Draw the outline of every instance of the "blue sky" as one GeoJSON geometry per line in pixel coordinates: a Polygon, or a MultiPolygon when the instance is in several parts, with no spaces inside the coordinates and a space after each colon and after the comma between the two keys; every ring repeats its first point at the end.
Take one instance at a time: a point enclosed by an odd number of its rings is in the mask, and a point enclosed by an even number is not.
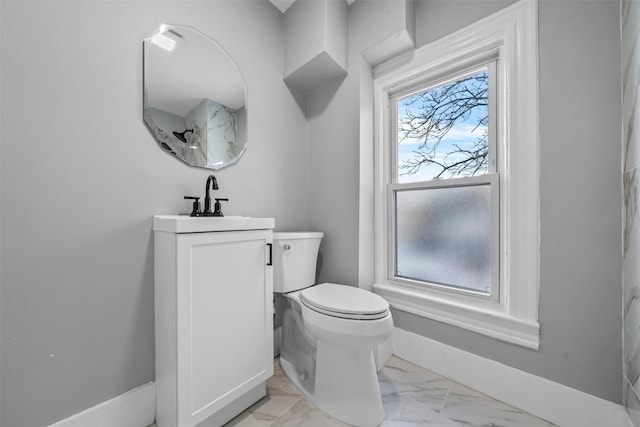
{"type": "MultiPolygon", "coordinates": [[[[459,120],[443,139],[436,154],[436,159],[441,160],[449,153],[456,150],[455,144],[464,149],[473,147],[473,143],[487,131],[487,126],[477,126],[479,119],[487,114],[487,108],[478,107],[473,110],[471,116],[466,120],[459,120]]],[[[421,181],[431,179],[441,171],[440,167],[433,165],[423,164],[418,172],[414,174],[408,174],[404,171],[398,170],[399,174],[405,173],[406,174],[398,176],[398,182],[401,183],[421,181]]],[[[419,150],[420,141],[413,139],[405,139],[398,146],[398,165],[413,157],[413,152],[419,150]]],[[[423,105],[417,102],[411,103],[416,95],[407,97],[398,100],[398,121],[407,115],[407,111],[417,114],[423,109],[423,105]]],[[[461,154],[455,154],[447,157],[447,162],[452,163],[462,158],[461,154]]],[[[447,178],[451,176],[445,174],[441,178],[447,178]]]]}

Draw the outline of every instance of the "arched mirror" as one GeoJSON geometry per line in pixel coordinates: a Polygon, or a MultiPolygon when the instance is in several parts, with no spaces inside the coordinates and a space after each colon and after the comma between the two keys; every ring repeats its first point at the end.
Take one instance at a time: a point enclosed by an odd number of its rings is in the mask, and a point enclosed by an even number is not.
{"type": "Polygon", "coordinates": [[[163,24],[144,40],[144,108],[143,115],[145,123],[163,150],[190,165],[212,169],[220,169],[237,162],[246,150],[247,138],[247,95],[246,86],[236,63],[217,42],[194,28],[188,26],[163,24]]]}

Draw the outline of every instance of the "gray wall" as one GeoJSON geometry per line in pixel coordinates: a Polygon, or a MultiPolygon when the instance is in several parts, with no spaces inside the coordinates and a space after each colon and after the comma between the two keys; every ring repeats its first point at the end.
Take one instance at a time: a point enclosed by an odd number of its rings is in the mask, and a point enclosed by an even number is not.
{"type": "Polygon", "coordinates": [[[358,142],[364,134],[372,136],[372,129],[363,129],[361,112],[367,111],[371,117],[373,102],[371,68],[360,53],[384,40],[394,39],[401,29],[406,27],[407,21],[404,5],[405,0],[378,0],[374,1],[356,1],[350,6],[349,19],[349,44],[348,75],[308,94],[306,98],[306,108],[308,119],[308,134],[310,150],[309,174],[310,196],[310,228],[325,232],[320,251],[319,281],[340,283],[355,286],[367,284],[363,277],[373,278],[371,265],[359,266],[361,256],[366,260],[373,256],[359,254],[359,239],[362,232],[371,234],[372,230],[361,231],[359,220],[360,209],[368,209],[373,213],[373,199],[362,195],[362,187],[373,187],[369,181],[373,179],[370,166],[359,163],[361,156],[372,162],[372,148],[361,147],[358,142]],[[368,198],[364,202],[360,197],[368,198]]]}
{"type": "MultiPolygon", "coordinates": [[[[617,403],[622,402],[621,339],[621,210],[620,57],[619,2],[606,0],[581,1],[541,0],[539,6],[540,147],[541,264],[540,269],[540,308],[541,340],[540,351],[533,351],[400,311],[394,311],[396,326],[560,383],[617,403]]],[[[311,226],[327,232],[327,246],[323,248],[321,279],[358,285],[358,182],[358,122],[352,118],[358,113],[356,74],[359,70],[351,51],[348,77],[341,83],[325,88],[323,93],[312,93],[310,105],[319,105],[310,126],[311,162],[310,166],[311,226]]],[[[418,46],[436,39],[507,5],[508,1],[468,1],[418,0],[416,4],[416,40],[418,46]]],[[[383,9],[389,2],[356,2],[351,8],[351,37],[356,38],[376,26],[357,24],[365,7],[383,9]]]]}
{"type": "Polygon", "coordinates": [[[221,188],[216,195],[230,198],[224,213],[275,218],[278,229],[307,229],[307,150],[305,117],[282,81],[282,15],[267,1],[66,1],[1,1],[1,199],[2,269],[1,346],[2,426],[31,427],[51,424],[154,379],[153,246],[151,215],[188,212],[190,205],[182,195],[203,195],[208,171],[187,166],[161,151],[142,122],[142,39],[163,22],[192,25],[219,41],[237,61],[249,88],[249,148],[238,165],[215,173],[221,188]]]}

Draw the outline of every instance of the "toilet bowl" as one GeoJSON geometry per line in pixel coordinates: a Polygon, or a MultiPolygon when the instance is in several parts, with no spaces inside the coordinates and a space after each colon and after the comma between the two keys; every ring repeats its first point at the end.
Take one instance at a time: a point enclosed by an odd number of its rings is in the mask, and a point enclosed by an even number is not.
{"type": "Polygon", "coordinates": [[[274,233],[274,292],[284,295],[288,301],[283,317],[280,363],[284,373],[301,392],[327,414],[341,421],[357,426],[377,426],[384,420],[384,414],[373,353],[375,347],[388,339],[394,326],[388,304],[383,298],[365,290],[349,286],[331,283],[315,284],[315,273],[318,250],[323,233],[274,233]]]}

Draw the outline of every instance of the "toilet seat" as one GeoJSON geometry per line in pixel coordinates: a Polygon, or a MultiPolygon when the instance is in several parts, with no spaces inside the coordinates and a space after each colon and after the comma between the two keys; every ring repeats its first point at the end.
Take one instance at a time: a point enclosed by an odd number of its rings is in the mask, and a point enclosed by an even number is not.
{"type": "Polygon", "coordinates": [[[319,285],[310,287],[300,291],[300,301],[310,309],[316,312],[327,315],[340,318],[356,320],[374,320],[381,319],[388,315],[389,310],[389,306],[386,300],[379,296],[371,292],[359,288],[331,283],[324,283],[319,285]]]}

